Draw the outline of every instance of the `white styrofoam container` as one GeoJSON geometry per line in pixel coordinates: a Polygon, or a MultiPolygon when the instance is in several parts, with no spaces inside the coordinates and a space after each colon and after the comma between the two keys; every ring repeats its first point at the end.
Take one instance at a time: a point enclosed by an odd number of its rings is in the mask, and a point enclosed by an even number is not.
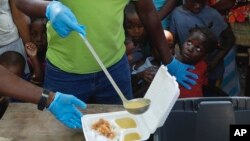
{"type": "Polygon", "coordinates": [[[157,73],[149,88],[144,97],[151,100],[151,104],[148,110],[144,113],[140,115],[133,115],[125,111],[105,113],[93,114],[84,115],[81,120],[82,120],[83,131],[86,141],[123,141],[124,135],[131,132],[135,132],[139,134],[142,140],[147,140],[151,134],[155,132],[157,128],[162,126],[166,120],[171,110],[179,96],[179,91],[178,84],[176,81],[175,77],[173,77],[167,72],[167,68],[165,66],[161,66],[157,72],[157,73]],[[108,122],[112,125],[118,137],[113,140],[108,140],[107,138],[101,137],[95,133],[93,129],[91,129],[92,125],[100,119],[101,118],[110,121],[108,122]],[[125,129],[121,129],[115,122],[115,120],[121,118],[125,118],[123,117],[127,117],[131,118],[136,122],[137,126],[136,128],[125,129]]]}

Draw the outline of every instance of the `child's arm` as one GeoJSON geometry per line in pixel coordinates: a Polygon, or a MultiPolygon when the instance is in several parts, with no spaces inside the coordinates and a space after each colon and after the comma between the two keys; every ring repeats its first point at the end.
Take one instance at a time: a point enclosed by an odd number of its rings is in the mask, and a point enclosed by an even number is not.
{"type": "Polygon", "coordinates": [[[237,4],[237,0],[221,0],[217,2],[213,5],[210,6],[216,9],[222,14],[226,15],[230,10],[231,9],[237,4]]]}
{"type": "Polygon", "coordinates": [[[31,64],[33,68],[34,73],[33,74],[30,81],[35,84],[39,85],[43,82],[43,78],[44,76],[42,68],[37,56],[37,50],[38,50],[35,44],[34,44],[30,42],[26,44],[25,43],[25,48],[28,55],[30,59],[31,63],[31,64]]]}
{"type": "Polygon", "coordinates": [[[137,79],[139,80],[142,79],[146,81],[147,83],[151,83],[152,82],[154,77],[158,70],[158,67],[154,66],[150,66],[152,67],[147,68],[143,71],[137,74],[135,75],[137,75],[137,79]]]}
{"type": "Polygon", "coordinates": [[[209,71],[214,69],[216,65],[220,62],[219,61],[223,60],[223,59],[225,56],[230,50],[233,46],[235,42],[235,37],[230,27],[229,26],[221,33],[220,38],[221,40],[220,45],[220,49],[217,53],[216,55],[210,63],[209,61],[209,67],[208,69],[209,71]]]}
{"type": "Polygon", "coordinates": [[[175,8],[177,1],[178,0],[167,0],[165,4],[160,10],[158,13],[159,17],[161,20],[168,16],[173,9],[175,8]]]}

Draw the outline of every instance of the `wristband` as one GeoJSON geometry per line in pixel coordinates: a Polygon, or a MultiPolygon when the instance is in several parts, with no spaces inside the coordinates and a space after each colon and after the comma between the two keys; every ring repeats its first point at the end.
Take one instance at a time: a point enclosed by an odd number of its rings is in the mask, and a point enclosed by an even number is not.
{"type": "Polygon", "coordinates": [[[40,99],[38,103],[37,108],[42,111],[43,111],[46,106],[48,97],[50,92],[49,90],[45,89],[44,88],[40,99]]]}

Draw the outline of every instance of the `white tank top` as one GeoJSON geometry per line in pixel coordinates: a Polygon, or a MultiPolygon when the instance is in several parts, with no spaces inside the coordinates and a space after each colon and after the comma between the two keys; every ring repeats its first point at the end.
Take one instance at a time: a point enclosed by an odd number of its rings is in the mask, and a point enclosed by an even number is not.
{"type": "Polygon", "coordinates": [[[9,0],[0,0],[0,47],[11,43],[12,42],[18,39],[19,37],[18,31],[16,26],[13,21],[11,13],[9,4],[9,0]]]}

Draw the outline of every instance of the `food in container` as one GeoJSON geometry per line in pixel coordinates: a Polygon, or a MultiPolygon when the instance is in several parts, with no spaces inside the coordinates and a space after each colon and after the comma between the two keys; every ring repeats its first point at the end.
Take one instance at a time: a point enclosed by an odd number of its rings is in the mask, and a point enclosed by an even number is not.
{"type": "Polygon", "coordinates": [[[102,135],[110,139],[113,139],[116,135],[116,134],[113,130],[110,124],[107,120],[101,118],[101,119],[92,125],[92,129],[93,129],[98,132],[102,135]]]}
{"type": "Polygon", "coordinates": [[[137,127],[136,123],[132,118],[126,117],[124,118],[119,118],[114,121],[118,124],[118,126],[121,128],[127,129],[130,128],[136,128],[137,127]]]}
{"type": "Polygon", "coordinates": [[[128,133],[130,134],[126,134],[124,137],[124,141],[131,141],[140,140],[141,138],[139,134],[137,133],[128,133]]]}
{"type": "Polygon", "coordinates": [[[161,66],[158,71],[147,92],[145,95],[145,98],[150,99],[151,103],[149,109],[144,113],[140,115],[135,115],[131,114],[126,111],[112,112],[108,113],[90,114],[84,115],[81,120],[82,120],[83,130],[86,141],[140,141],[147,140],[150,136],[152,134],[156,131],[156,129],[162,126],[166,120],[171,110],[179,96],[179,90],[178,85],[175,78],[170,75],[167,71],[167,69],[165,66],[161,66]],[[107,120],[111,129],[113,136],[113,131],[115,136],[112,138],[106,137],[92,128],[93,125],[98,122],[101,118],[107,120]]]}

